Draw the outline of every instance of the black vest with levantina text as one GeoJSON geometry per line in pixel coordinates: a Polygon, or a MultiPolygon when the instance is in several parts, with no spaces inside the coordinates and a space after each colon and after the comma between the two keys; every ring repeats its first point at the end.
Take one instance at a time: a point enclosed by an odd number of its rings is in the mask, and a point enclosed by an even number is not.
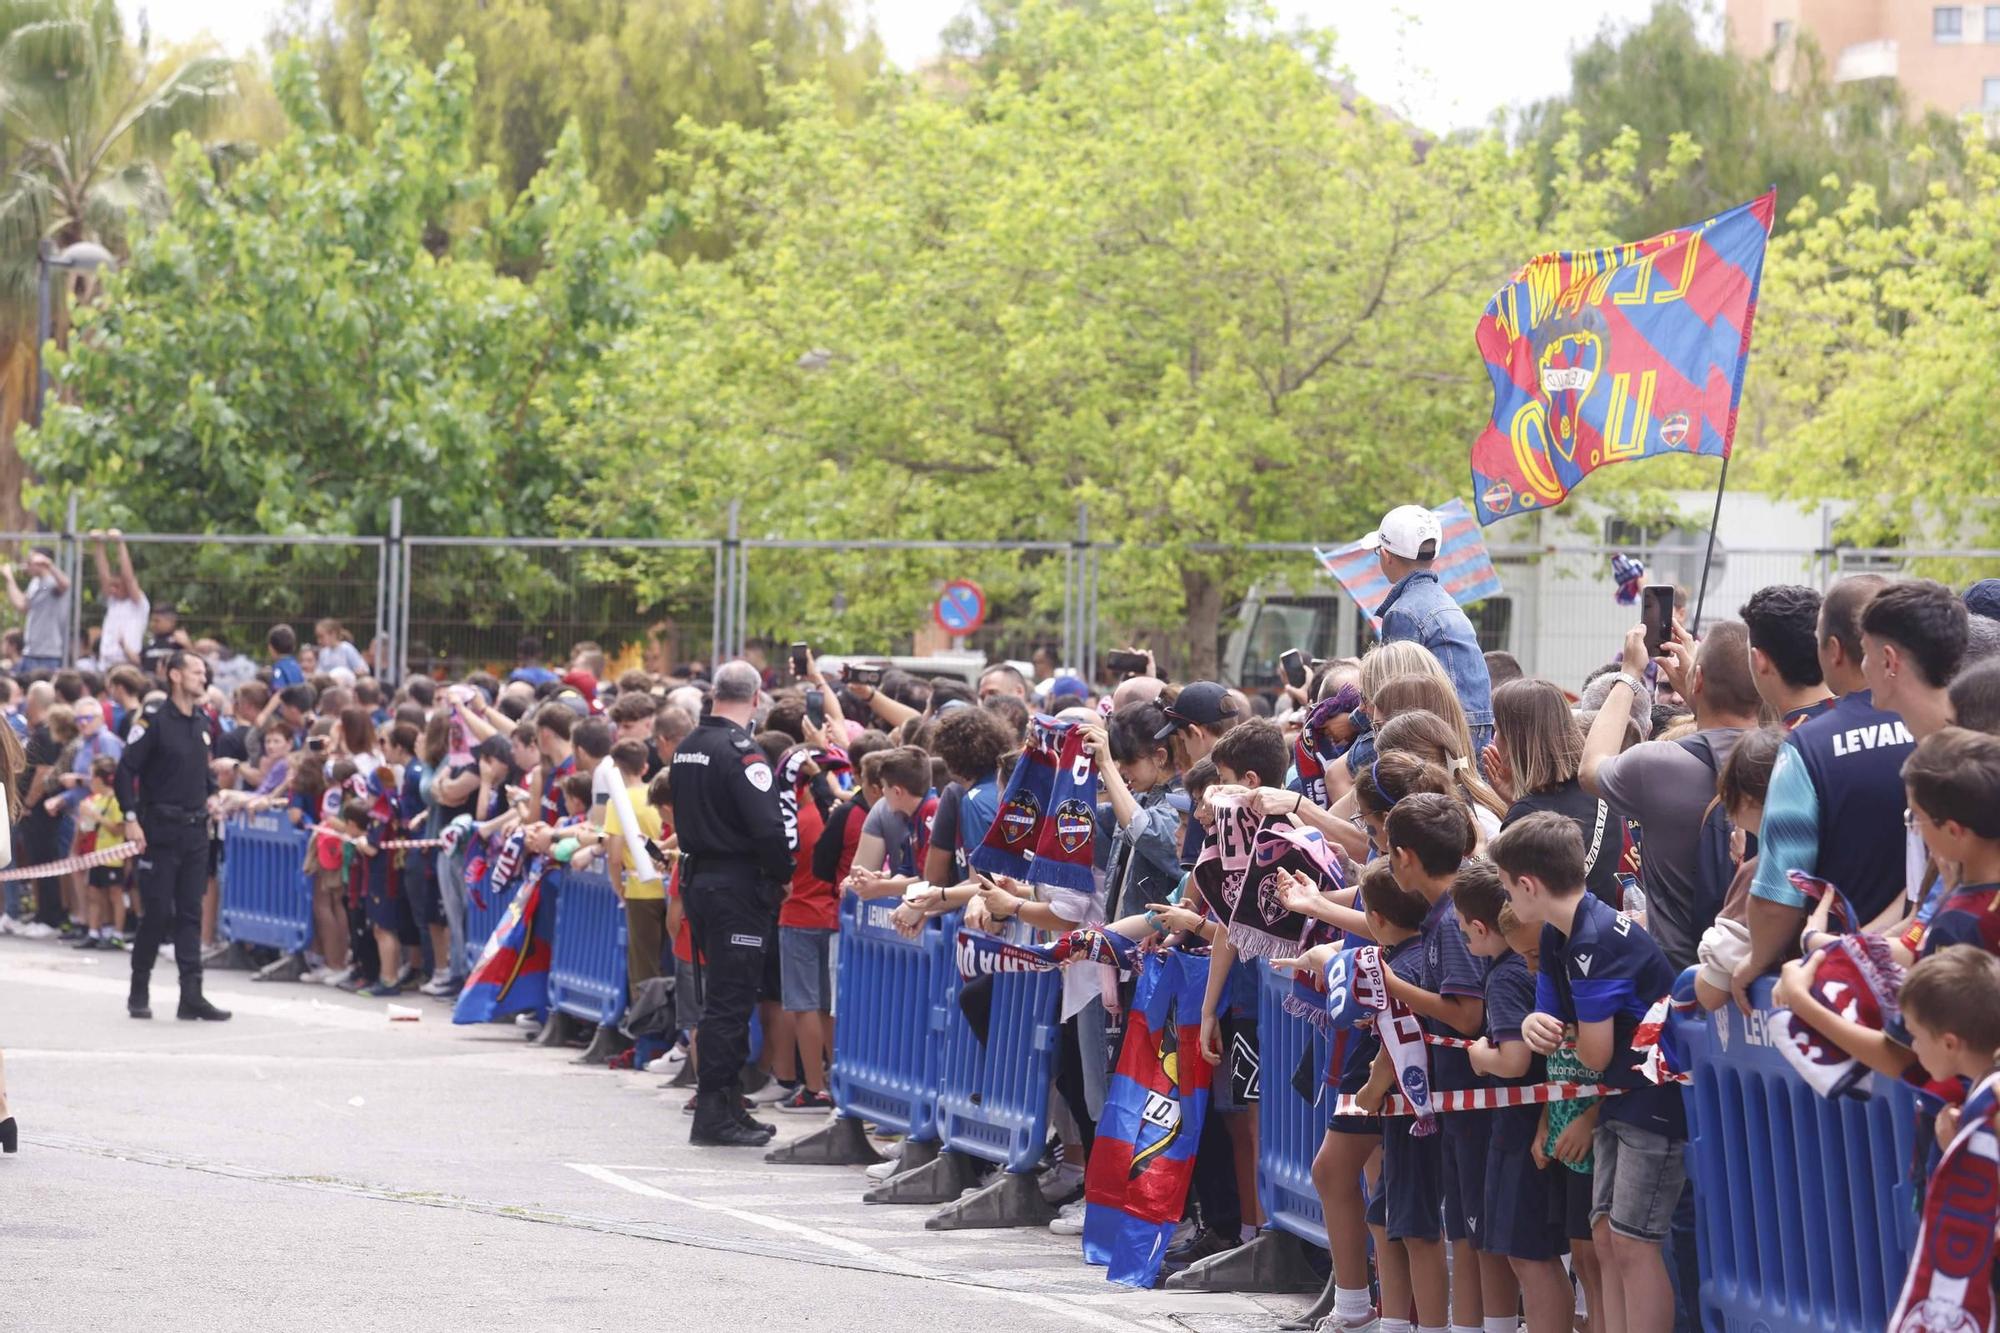
{"type": "Polygon", "coordinates": [[[1843,889],[1863,923],[1872,919],[1904,891],[1905,883],[1905,793],[1901,770],[1916,742],[1898,714],[1875,708],[1869,691],[1863,690],[1840,697],[1827,711],[1795,728],[1788,737],[1803,759],[1818,799],[1819,835],[1817,874],[1843,889]]]}

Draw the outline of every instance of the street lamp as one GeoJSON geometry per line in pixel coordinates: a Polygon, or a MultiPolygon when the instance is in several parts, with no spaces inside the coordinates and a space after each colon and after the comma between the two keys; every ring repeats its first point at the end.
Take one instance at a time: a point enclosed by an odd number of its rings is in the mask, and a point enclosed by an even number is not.
{"type": "Polygon", "coordinates": [[[115,259],[107,249],[93,242],[79,241],[57,251],[52,240],[44,236],[38,245],[39,291],[37,334],[37,380],[34,400],[33,423],[39,429],[43,420],[43,405],[49,378],[45,361],[45,348],[52,334],[51,317],[51,269],[58,269],[68,272],[93,272],[102,267],[115,267],[115,259]]]}

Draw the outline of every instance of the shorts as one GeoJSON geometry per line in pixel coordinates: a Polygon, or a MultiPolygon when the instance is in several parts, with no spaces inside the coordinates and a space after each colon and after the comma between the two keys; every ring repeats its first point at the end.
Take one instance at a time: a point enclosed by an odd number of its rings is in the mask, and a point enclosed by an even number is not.
{"type": "Polygon", "coordinates": [[[830,958],[834,930],[826,928],[780,926],[778,933],[781,974],[782,1007],[787,1013],[828,1012],[832,996],[830,958]]]}
{"type": "Polygon", "coordinates": [[[1730,991],[1735,970],[1748,955],[1750,947],[1748,924],[1727,919],[1718,919],[1704,931],[1697,947],[1698,970],[1697,977],[1718,991],[1730,991]]]}
{"type": "Polygon", "coordinates": [[[369,874],[364,899],[367,925],[394,935],[402,944],[418,944],[418,933],[408,897],[391,889],[388,867],[382,875],[369,874]]]}
{"type": "Polygon", "coordinates": [[[1444,1222],[1446,1239],[1453,1242],[1468,1240],[1482,1250],[1482,1222],[1485,1212],[1485,1185],[1491,1129],[1490,1111],[1460,1111],[1440,1115],[1444,1196],[1444,1222]]]}
{"type": "MultiPolygon", "coordinates": [[[[1559,1177],[1576,1175],[1563,1165],[1553,1162],[1545,1169],[1537,1169],[1532,1152],[1533,1129],[1540,1116],[1533,1107],[1509,1109],[1526,1113],[1526,1135],[1506,1132],[1496,1116],[1495,1131],[1489,1145],[1483,1189],[1483,1214],[1476,1239],[1481,1252],[1531,1261],[1554,1259],[1566,1251],[1560,1191],[1567,1187],[1559,1177]]],[[[1586,1207],[1583,1225],[1589,1227],[1586,1207]]]]}
{"type": "Polygon", "coordinates": [[[88,883],[91,888],[102,890],[114,890],[123,888],[126,883],[127,869],[126,865],[104,865],[91,868],[88,872],[88,883]]]}
{"type": "Polygon", "coordinates": [[[1211,1109],[1224,1113],[1254,1110],[1261,1096],[1261,1072],[1257,1022],[1255,1018],[1236,1018],[1224,1016],[1220,1021],[1220,1040],[1223,1050],[1223,1064],[1216,1069],[1211,1080],[1211,1109]]]}
{"type": "Polygon", "coordinates": [[[663,898],[627,898],[623,901],[627,927],[627,975],[629,992],[635,995],[641,983],[663,976],[662,957],[667,905],[663,898]]]}
{"type": "Polygon", "coordinates": [[[1591,1221],[1608,1216],[1613,1231],[1628,1238],[1652,1242],[1664,1242],[1685,1183],[1685,1140],[1671,1140],[1661,1134],[1623,1121],[1601,1121],[1594,1134],[1595,1176],[1591,1208],[1591,1221]]]}
{"type": "Polygon", "coordinates": [[[401,872],[403,889],[414,924],[420,928],[445,924],[445,919],[433,854],[413,852],[408,854],[401,872]]]}
{"type": "Polygon", "coordinates": [[[1367,1211],[1368,1223],[1386,1228],[1389,1239],[1440,1240],[1442,1233],[1443,1163],[1440,1133],[1418,1138],[1408,1133],[1413,1124],[1410,1117],[1386,1118],[1380,1183],[1367,1211]]]}
{"type": "MultiPolygon", "coordinates": [[[[1383,1118],[1371,1115],[1342,1115],[1338,1113],[1339,1097],[1328,1095],[1326,1129],[1332,1133],[1381,1136],[1384,1125],[1383,1118]]],[[[1334,1091],[1343,1096],[1355,1095],[1367,1084],[1373,1055],[1371,1048],[1368,1059],[1360,1059],[1357,1051],[1350,1047],[1350,1057],[1345,1063],[1334,1091]]],[[[1362,1040],[1361,1034],[1349,1034],[1349,1042],[1362,1040]]]]}

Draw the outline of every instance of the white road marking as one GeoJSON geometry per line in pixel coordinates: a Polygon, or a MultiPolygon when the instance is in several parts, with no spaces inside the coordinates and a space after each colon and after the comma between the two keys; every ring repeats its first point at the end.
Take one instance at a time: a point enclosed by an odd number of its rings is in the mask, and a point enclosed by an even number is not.
{"type": "Polygon", "coordinates": [[[1127,1333],[1144,1326],[1129,1319],[1032,1292],[993,1287],[954,1276],[919,1262],[898,1258],[863,1243],[783,1219],[769,1217],[723,1203],[674,1194],[600,1165],[568,1163],[570,1169],[635,1195],[662,1200],[705,1211],[730,1216],[746,1223],[791,1234],[845,1255],[870,1261],[903,1276],[956,1282],[977,1287],[1000,1298],[1093,1327],[1127,1333]]]}

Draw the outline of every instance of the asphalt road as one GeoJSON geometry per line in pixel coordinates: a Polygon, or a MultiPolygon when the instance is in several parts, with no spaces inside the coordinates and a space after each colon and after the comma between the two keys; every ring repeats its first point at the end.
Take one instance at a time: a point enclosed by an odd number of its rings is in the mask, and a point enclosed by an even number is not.
{"type": "MultiPolygon", "coordinates": [[[[1020,1329],[1265,1329],[1303,1304],[1295,1299],[1125,1291],[1081,1263],[1078,1241],[1035,1230],[925,1232],[928,1208],[864,1206],[861,1168],[769,1166],[759,1152],[689,1148],[683,1090],[662,1090],[660,1077],[577,1065],[574,1052],[534,1048],[511,1026],[452,1027],[446,1007],[419,997],[420,1022],[390,1023],[384,1003],[292,983],[253,983],[244,972],[211,973],[208,994],[237,1016],[221,1026],[175,1021],[171,962],[156,972],[152,1023],[124,1016],[127,958],[0,938],[0,1054],[23,1141],[18,1156],[0,1157],[0,1330],[473,1329],[852,1329],[941,1333],[1020,1329]]],[[[782,1140],[817,1128],[817,1117],[778,1116],[782,1140]]]]}

